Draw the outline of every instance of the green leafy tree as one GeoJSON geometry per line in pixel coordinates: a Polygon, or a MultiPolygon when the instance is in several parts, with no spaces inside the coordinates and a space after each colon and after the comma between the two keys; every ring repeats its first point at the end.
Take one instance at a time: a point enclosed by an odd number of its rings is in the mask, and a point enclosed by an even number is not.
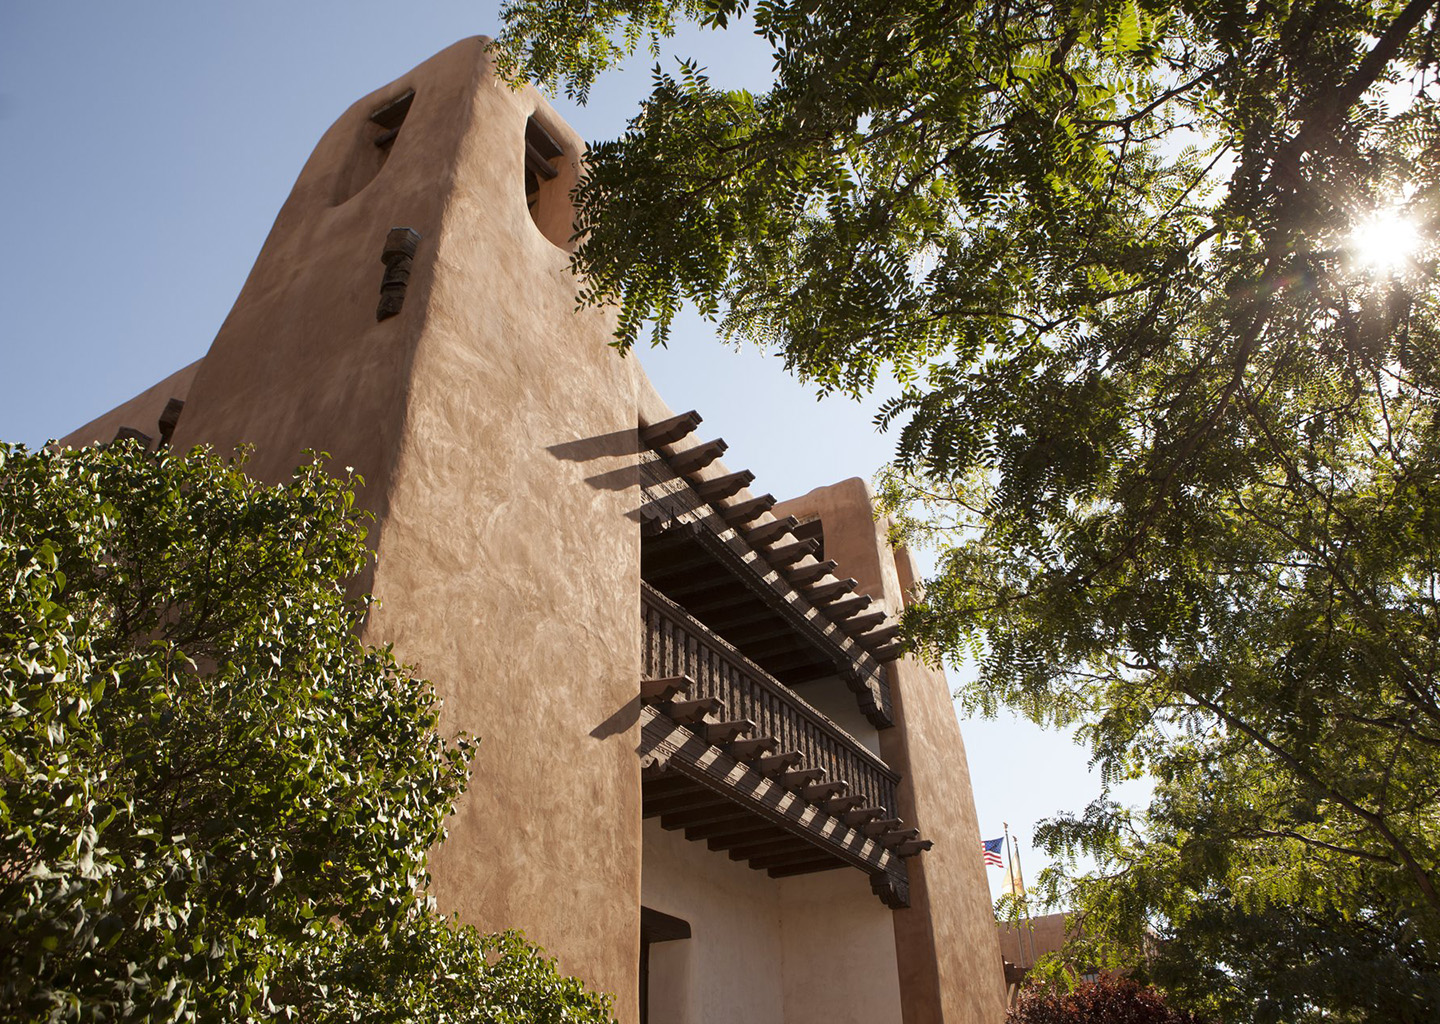
{"type": "Polygon", "coordinates": [[[1152,806],[1134,814],[1106,802],[1052,823],[1039,836],[1055,855],[1091,854],[1099,873],[1049,875],[1048,892],[1176,994],[1231,1019],[1431,1020],[1440,1014],[1440,586],[1440,362],[1434,253],[1440,217],[1436,2],[1124,0],[1072,3],[813,0],[511,0],[503,42],[508,69],[583,96],[595,76],[647,37],[654,43],[684,20],[720,31],[751,29],[775,52],[773,87],[760,94],[723,90],[691,62],[664,72],[622,138],[596,144],[575,197],[583,244],[574,259],[585,301],[619,303],[618,347],[665,338],[677,309],[691,301],[732,336],[765,344],[821,389],[863,392],[888,368],[902,383],[880,420],[898,430],[898,457],[881,487],[900,537],[939,549],[938,571],[904,621],[913,644],[937,659],[975,652],[981,672],[961,696],[971,710],[1015,709],[1042,723],[1077,729],[1109,781],[1147,773],[1158,783],[1152,806]],[[1341,965],[1372,965],[1387,985],[1362,983],[1341,965]]]}
{"type": "Polygon", "coordinates": [[[608,1021],[608,1007],[513,933],[485,936],[440,916],[425,898],[426,860],[467,781],[471,744],[438,735],[433,691],[383,649],[362,645],[356,632],[367,605],[345,597],[344,587],[370,558],[349,480],[332,479],[316,461],[279,487],[263,486],[209,451],[149,453],[127,442],[75,451],[40,451],[0,444],[0,1016],[9,1021],[608,1021]]]}

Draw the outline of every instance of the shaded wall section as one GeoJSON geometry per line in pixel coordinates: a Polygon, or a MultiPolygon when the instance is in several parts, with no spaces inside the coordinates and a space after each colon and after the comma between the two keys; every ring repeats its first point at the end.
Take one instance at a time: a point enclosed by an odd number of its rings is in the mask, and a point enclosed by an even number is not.
{"type": "MultiPolygon", "coordinates": [[[[907,656],[887,665],[894,706],[895,727],[880,732],[882,756],[903,778],[897,795],[898,815],[919,828],[922,836],[934,840],[934,849],[908,860],[911,908],[893,912],[904,1024],[998,1024],[1006,1014],[1003,971],[983,863],[968,765],[947,681],[943,673],[907,656]]],[[[858,590],[884,602],[891,615],[902,611],[905,591],[896,557],[886,538],[886,523],[875,521],[871,494],[864,480],[853,478],[777,505],[775,515],[820,516],[827,558],[834,558],[859,583],[858,590]]],[[[907,579],[914,579],[908,553],[898,553],[907,579]]]]}

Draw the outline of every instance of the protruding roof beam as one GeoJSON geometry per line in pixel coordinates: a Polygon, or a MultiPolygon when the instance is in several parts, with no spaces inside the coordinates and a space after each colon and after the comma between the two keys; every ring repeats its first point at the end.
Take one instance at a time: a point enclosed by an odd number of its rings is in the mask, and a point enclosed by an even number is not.
{"type": "Polygon", "coordinates": [[[707,480],[693,483],[694,490],[706,502],[712,503],[732,496],[753,482],[754,474],[746,469],[707,480]]]}
{"type": "Polygon", "coordinates": [[[654,703],[668,701],[677,695],[686,693],[695,681],[686,675],[677,676],[642,680],[640,690],[642,703],[654,703]]]}
{"type": "Polygon", "coordinates": [[[752,547],[756,547],[773,542],[787,534],[799,523],[795,516],[788,516],[782,519],[777,519],[745,531],[745,539],[752,547]]]}
{"type": "Polygon", "coordinates": [[[725,521],[732,526],[738,526],[750,522],[771,508],[777,503],[773,495],[766,494],[720,509],[720,514],[725,521]]]}
{"type": "Polygon", "coordinates": [[[870,654],[881,662],[887,662],[895,660],[905,653],[905,645],[897,642],[888,644],[872,649],[870,654]]]}
{"type": "Polygon", "coordinates": [[[783,753],[756,758],[753,766],[763,775],[770,777],[775,777],[803,761],[803,754],[797,751],[788,751],[783,753]]]}
{"type": "Polygon", "coordinates": [[[877,624],[884,621],[887,616],[885,611],[879,610],[856,616],[841,623],[842,627],[852,636],[857,638],[877,624]]]}
{"type": "Polygon", "coordinates": [[[754,722],[747,719],[742,719],[730,721],[709,723],[704,725],[704,737],[710,745],[722,745],[743,735],[749,735],[754,732],[756,727],[754,722]]]}
{"type": "Polygon", "coordinates": [[[780,784],[788,789],[795,790],[807,785],[818,782],[823,779],[827,773],[826,769],[819,767],[815,768],[792,770],[783,772],[779,777],[780,784]]]}
{"type": "Polygon", "coordinates": [[[902,843],[891,849],[897,856],[904,858],[912,857],[933,847],[933,840],[914,840],[902,843]]]}
{"type": "Polygon", "coordinates": [[[848,597],[835,601],[822,609],[833,621],[849,617],[858,613],[873,602],[869,595],[861,594],[854,594],[848,597]]]}
{"type": "Polygon", "coordinates": [[[640,429],[641,440],[650,447],[673,443],[694,432],[703,419],[698,412],[692,410],[640,429]]]}
{"type": "Polygon", "coordinates": [[[864,644],[873,647],[885,645],[898,636],[901,628],[899,623],[893,623],[867,633],[858,639],[864,644]]]}
{"type": "Polygon", "coordinates": [[[834,780],[826,782],[820,782],[803,786],[799,791],[808,803],[817,804],[832,797],[844,795],[849,789],[849,783],[844,780],[834,780]]]}
{"type": "Polygon", "coordinates": [[[813,554],[818,548],[818,542],[814,540],[801,540],[771,548],[765,554],[766,559],[773,565],[784,566],[797,562],[805,556],[813,554]]]}
{"type": "Polygon", "coordinates": [[[828,583],[822,583],[812,586],[805,591],[806,598],[812,603],[824,607],[825,602],[831,601],[854,590],[858,584],[854,578],[840,580],[833,580],[828,583]]]}
{"type": "Polygon", "coordinates": [[[871,807],[862,807],[849,810],[840,815],[845,824],[852,828],[859,828],[868,822],[885,814],[885,807],[871,807]]]}
{"type": "Polygon", "coordinates": [[[778,746],[778,741],[773,737],[764,736],[748,739],[737,739],[729,744],[728,753],[735,759],[747,762],[766,754],[778,746]]]}
{"type": "Polygon", "coordinates": [[[693,700],[673,702],[659,709],[672,720],[680,724],[693,724],[701,722],[707,714],[717,714],[723,710],[725,704],[717,697],[703,697],[693,700]]]}
{"type": "Polygon", "coordinates": [[[728,447],[727,443],[722,439],[716,439],[686,450],[669,458],[669,462],[676,472],[685,475],[698,471],[713,462],[724,454],[728,447]]]}
{"type": "Polygon", "coordinates": [[[833,559],[807,566],[802,566],[787,571],[788,578],[798,587],[820,579],[833,571],[838,565],[833,559]]]}

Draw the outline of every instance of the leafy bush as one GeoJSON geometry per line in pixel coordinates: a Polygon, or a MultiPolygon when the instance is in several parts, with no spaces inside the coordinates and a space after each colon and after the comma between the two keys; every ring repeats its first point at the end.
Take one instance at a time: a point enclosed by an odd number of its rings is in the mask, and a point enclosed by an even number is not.
{"type": "Polygon", "coordinates": [[[467,781],[471,743],[439,736],[433,691],[384,649],[362,645],[356,634],[368,603],[345,597],[345,586],[368,562],[363,514],[354,507],[352,480],[332,479],[316,459],[278,488],[247,479],[240,464],[199,449],[186,455],[148,453],[127,442],[100,448],[36,452],[0,444],[0,990],[0,1019],[21,1021],[258,1020],[352,1021],[605,1021],[609,1007],[513,932],[488,937],[440,916],[424,896],[427,858],[467,781]]]}
{"type": "Polygon", "coordinates": [[[1199,1018],[1168,1006],[1161,992],[1127,979],[1103,978],[1095,983],[1085,983],[1070,992],[1034,989],[1023,993],[1007,1014],[1007,1024],[1200,1024],[1199,1018]]]}

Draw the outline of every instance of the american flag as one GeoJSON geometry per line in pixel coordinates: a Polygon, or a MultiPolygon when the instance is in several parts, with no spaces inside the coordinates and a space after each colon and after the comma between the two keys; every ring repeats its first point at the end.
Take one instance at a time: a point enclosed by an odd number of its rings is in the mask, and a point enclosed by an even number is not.
{"type": "Polygon", "coordinates": [[[988,866],[1003,866],[1000,852],[1004,842],[1004,836],[991,840],[982,840],[981,844],[984,858],[984,863],[988,866]]]}

